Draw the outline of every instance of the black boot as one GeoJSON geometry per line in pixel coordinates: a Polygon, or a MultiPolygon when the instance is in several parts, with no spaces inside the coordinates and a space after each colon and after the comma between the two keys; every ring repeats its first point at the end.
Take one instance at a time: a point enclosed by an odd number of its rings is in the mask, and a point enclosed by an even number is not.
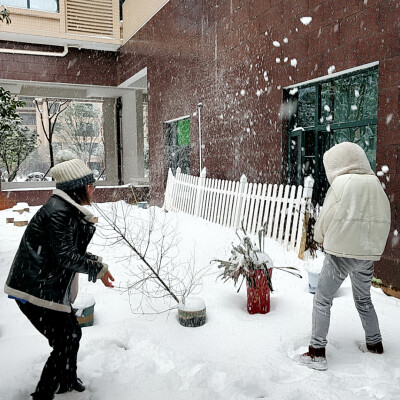
{"type": "Polygon", "coordinates": [[[32,398],[32,400],[52,400],[54,399],[54,395],[50,394],[45,394],[36,392],[31,394],[32,398]]]}
{"type": "Polygon", "coordinates": [[[382,354],[384,351],[383,347],[382,342],[377,342],[379,343],[373,344],[363,343],[359,345],[359,349],[364,353],[369,352],[376,354],[382,354]]]}
{"type": "Polygon", "coordinates": [[[368,351],[372,353],[381,354],[384,352],[382,342],[379,342],[375,344],[370,344],[366,343],[366,347],[368,351]]]}
{"type": "Polygon", "coordinates": [[[85,387],[82,382],[78,377],[76,380],[76,381],[71,384],[61,383],[57,392],[57,394],[60,394],[73,391],[81,392],[85,391],[85,387]]]}

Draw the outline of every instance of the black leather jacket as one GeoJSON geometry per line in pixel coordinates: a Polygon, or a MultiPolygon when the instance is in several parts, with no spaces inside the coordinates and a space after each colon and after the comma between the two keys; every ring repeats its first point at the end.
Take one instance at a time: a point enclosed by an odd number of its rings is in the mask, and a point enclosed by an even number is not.
{"type": "Polygon", "coordinates": [[[94,281],[103,268],[103,263],[96,261],[98,257],[86,252],[87,247],[95,232],[94,224],[85,220],[85,214],[76,206],[63,198],[53,194],[49,200],[34,216],[27,227],[15,256],[5,287],[5,292],[12,296],[26,300],[32,304],[60,311],[70,312],[70,290],[76,272],[89,274],[89,279],[94,281]]]}

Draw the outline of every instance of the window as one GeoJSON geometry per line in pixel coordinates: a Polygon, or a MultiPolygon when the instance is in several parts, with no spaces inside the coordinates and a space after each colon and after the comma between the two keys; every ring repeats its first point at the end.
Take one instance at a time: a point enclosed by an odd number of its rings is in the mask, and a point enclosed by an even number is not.
{"type": "Polygon", "coordinates": [[[1,4],[5,6],[25,8],[29,9],[36,10],[51,12],[59,12],[59,0],[3,0],[1,4]]]}
{"type": "Polygon", "coordinates": [[[336,144],[345,141],[350,141],[358,144],[365,150],[373,171],[376,167],[377,115],[378,83],[378,67],[355,72],[323,81],[317,82],[287,90],[284,94],[285,100],[289,105],[288,109],[292,111],[287,120],[288,142],[288,179],[289,183],[298,185],[303,183],[306,176],[311,175],[315,178],[314,195],[314,200],[318,202],[323,199],[329,185],[324,170],[322,157],[325,151],[336,144]]]}
{"type": "Polygon", "coordinates": [[[20,112],[19,115],[22,120],[22,122],[24,125],[31,126],[35,126],[36,128],[36,114],[34,113],[20,112]]]}
{"type": "Polygon", "coordinates": [[[98,135],[95,128],[94,123],[90,122],[81,122],[80,126],[79,127],[80,131],[80,135],[84,137],[97,137],[98,135]]]}
{"type": "Polygon", "coordinates": [[[105,163],[103,128],[103,111],[101,102],[84,103],[80,101],[70,101],[65,104],[64,100],[46,98],[38,100],[38,106],[42,113],[36,113],[36,109],[29,108],[33,103],[33,99],[19,98],[26,101],[26,106],[19,108],[19,115],[25,124],[37,131],[37,147],[20,166],[17,178],[23,181],[28,174],[34,172],[46,173],[50,167],[50,147],[48,131],[50,124],[53,131],[51,143],[53,159],[60,150],[69,150],[88,165],[96,165],[96,171],[104,177],[105,163]]]}
{"type": "Polygon", "coordinates": [[[166,137],[167,165],[167,171],[170,167],[172,171],[175,174],[177,168],[180,167],[182,173],[190,174],[190,118],[184,118],[179,120],[165,123],[164,126],[166,137]]]}

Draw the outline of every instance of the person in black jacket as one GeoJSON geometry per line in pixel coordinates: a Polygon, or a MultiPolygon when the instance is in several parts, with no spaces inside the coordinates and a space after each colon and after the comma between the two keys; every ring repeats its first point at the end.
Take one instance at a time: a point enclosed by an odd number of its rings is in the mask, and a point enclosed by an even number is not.
{"type": "Polygon", "coordinates": [[[83,205],[89,205],[95,182],[92,172],[80,159],[69,159],[54,166],[51,171],[53,177],[56,181],[56,188],[48,202],[39,209],[30,222],[25,231],[11,267],[5,286],[5,292],[16,301],[19,307],[39,332],[47,338],[53,350],[45,365],[35,391],[32,395],[34,400],[46,400],[53,399],[55,394],[75,390],[84,392],[85,388],[77,376],[77,356],[81,334],[81,329],[71,307],[77,293],[78,273],[87,274],[89,281],[95,282],[100,278],[106,287],[112,287],[113,278],[106,265],[101,262],[101,258],[85,251],[95,232],[95,227],[91,221],[93,216],[83,205]]]}

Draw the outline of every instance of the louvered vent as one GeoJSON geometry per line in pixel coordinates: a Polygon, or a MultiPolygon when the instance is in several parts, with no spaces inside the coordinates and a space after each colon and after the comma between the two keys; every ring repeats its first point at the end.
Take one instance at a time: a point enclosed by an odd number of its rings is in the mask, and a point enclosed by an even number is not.
{"type": "Polygon", "coordinates": [[[67,10],[67,32],[70,33],[94,36],[98,36],[113,37],[113,0],[66,0],[67,10]]]}

